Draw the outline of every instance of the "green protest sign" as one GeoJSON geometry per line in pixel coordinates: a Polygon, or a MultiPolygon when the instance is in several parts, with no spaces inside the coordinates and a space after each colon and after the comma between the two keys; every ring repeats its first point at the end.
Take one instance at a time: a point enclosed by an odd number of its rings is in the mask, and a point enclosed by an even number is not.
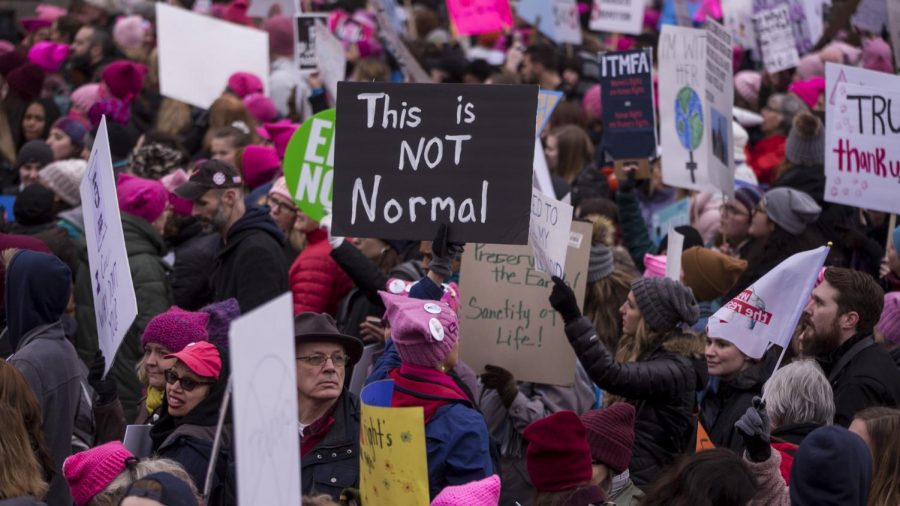
{"type": "Polygon", "coordinates": [[[302,213],[319,222],[326,215],[326,208],[330,209],[332,204],[334,145],[335,109],[328,109],[311,117],[300,126],[291,137],[286,150],[283,165],[283,169],[287,186],[302,213]]]}

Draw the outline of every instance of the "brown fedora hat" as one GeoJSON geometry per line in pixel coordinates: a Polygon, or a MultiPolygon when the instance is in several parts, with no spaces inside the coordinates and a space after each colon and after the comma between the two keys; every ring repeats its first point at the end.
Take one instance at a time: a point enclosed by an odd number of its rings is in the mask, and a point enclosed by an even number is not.
{"type": "Polygon", "coordinates": [[[299,314],[294,316],[294,329],[295,343],[332,342],[343,346],[350,359],[351,364],[357,363],[362,355],[364,346],[361,339],[340,333],[336,326],[335,321],[330,315],[309,312],[299,314]]]}

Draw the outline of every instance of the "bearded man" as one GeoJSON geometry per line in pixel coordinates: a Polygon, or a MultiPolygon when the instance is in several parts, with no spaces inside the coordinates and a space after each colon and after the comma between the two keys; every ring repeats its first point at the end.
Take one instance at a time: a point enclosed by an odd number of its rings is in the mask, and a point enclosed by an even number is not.
{"type": "Polygon", "coordinates": [[[825,270],[823,282],[813,290],[811,299],[804,310],[804,323],[807,329],[801,336],[801,346],[804,354],[815,358],[827,376],[834,392],[835,412],[834,423],[848,428],[855,413],[865,408],[875,406],[900,406],[900,373],[887,352],[875,343],[872,334],[883,307],[883,291],[871,276],[862,272],[843,268],[830,267],[825,270]]]}

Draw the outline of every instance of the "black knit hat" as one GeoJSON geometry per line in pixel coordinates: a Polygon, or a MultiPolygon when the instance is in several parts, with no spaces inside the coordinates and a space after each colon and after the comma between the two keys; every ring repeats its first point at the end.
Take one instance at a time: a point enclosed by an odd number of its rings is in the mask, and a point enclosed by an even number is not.
{"type": "Polygon", "coordinates": [[[36,139],[26,142],[20,149],[16,159],[15,168],[17,169],[29,163],[38,163],[42,168],[54,160],[52,149],[42,140],[36,139]]]}
{"type": "Polygon", "coordinates": [[[679,282],[663,277],[637,278],[632,284],[631,287],[643,318],[652,329],[661,332],[666,332],[676,328],[681,322],[693,325],[699,317],[699,307],[691,290],[679,282]]]}

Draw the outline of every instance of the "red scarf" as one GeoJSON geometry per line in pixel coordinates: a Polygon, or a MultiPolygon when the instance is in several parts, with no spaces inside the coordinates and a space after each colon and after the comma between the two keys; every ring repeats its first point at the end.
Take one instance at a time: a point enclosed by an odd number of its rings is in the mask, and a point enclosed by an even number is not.
{"type": "Polygon", "coordinates": [[[313,450],[326,436],[335,422],[334,415],[339,400],[335,402],[331,409],[318,419],[311,424],[304,428],[301,440],[301,458],[313,450]]]}
{"type": "Polygon", "coordinates": [[[394,380],[394,386],[391,407],[422,407],[424,411],[424,423],[428,424],[436,412],[441,406],[458,402],[462,402],[471,407],[471,402],[461,388],[446,374],[433,368],[403,363],[400,367],[389,372],[389,377],[394,380]]]}

